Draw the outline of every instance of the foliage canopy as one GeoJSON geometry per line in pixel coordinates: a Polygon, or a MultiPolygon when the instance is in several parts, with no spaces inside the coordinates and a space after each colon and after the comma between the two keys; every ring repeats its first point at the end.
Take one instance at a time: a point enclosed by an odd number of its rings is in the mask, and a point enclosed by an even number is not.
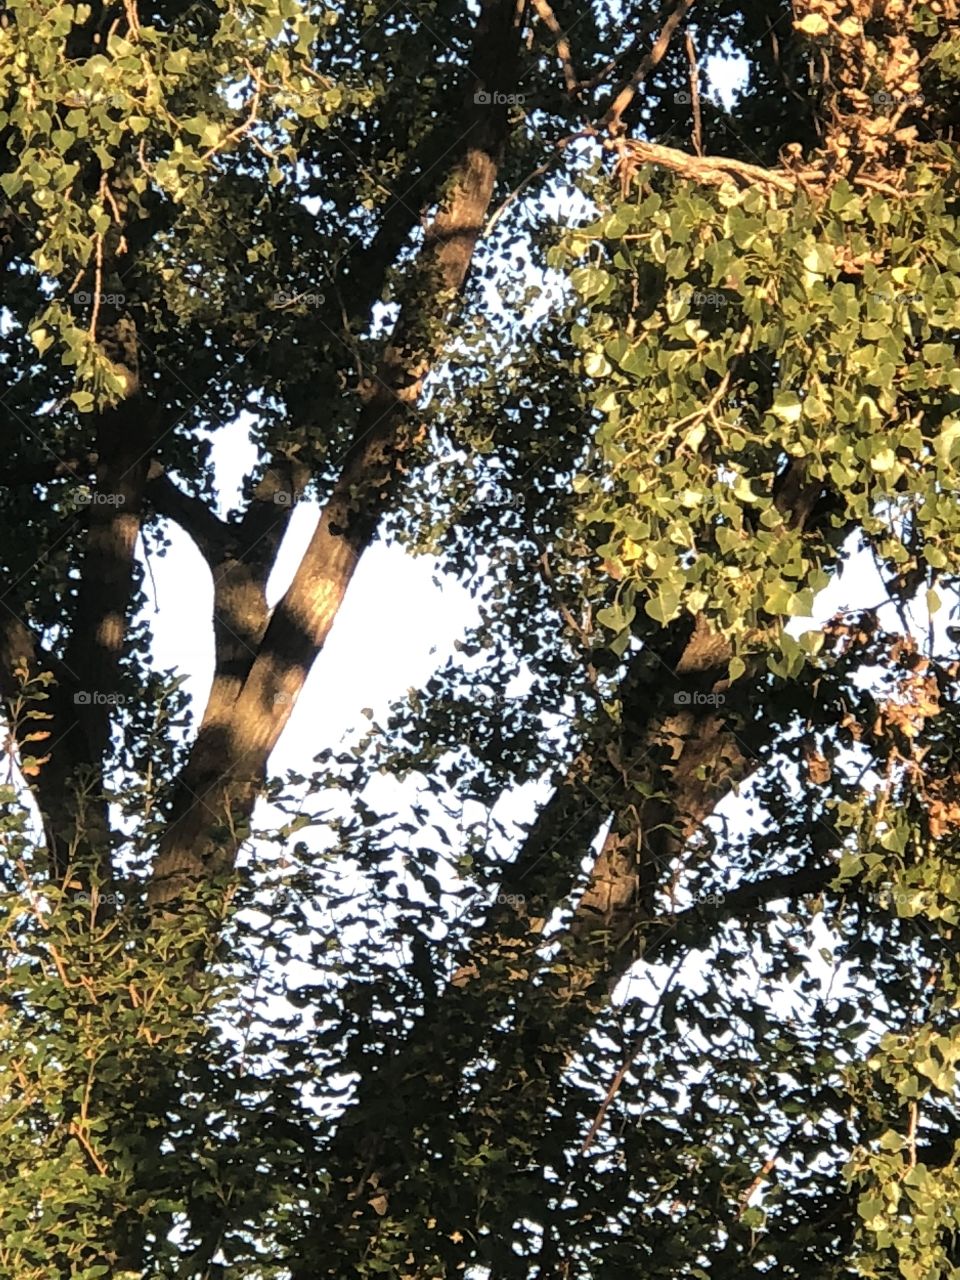
{"type": "Polygon", "coordinates": [[[959,671],[950,636],[960,574],[960,14],[955,0],[708,0],[584,7],[520,0],[322,6],[306,0],[59,4],[11,0],[0,13],[3,475],[0,479],[0,675],[11,769],[2,796],[0,1038],[0,1276],[16,1280],[483,1276],[483,1280],[784,1277],[958,1278],[957,1088],[960,897],[959,671]],[[378,536],[425,554],[475,592],[482,622],[431,678],[346,746],[331,741],[299,774],[274,778],[268,762],[362,558],[378,536]],[[215,674],[202,710],[155,663],[140,547],[161,556],[186,532],[213,581],[215,674]],[[236,509],[224,512],[210,447],[242,417],[258,453],[236,509]],[[266,588],[297,502],[321,508],[308,551],[273,609],[266,588]],[[725,107],[705,73],[736,57],[745,79],[725,107]]]}

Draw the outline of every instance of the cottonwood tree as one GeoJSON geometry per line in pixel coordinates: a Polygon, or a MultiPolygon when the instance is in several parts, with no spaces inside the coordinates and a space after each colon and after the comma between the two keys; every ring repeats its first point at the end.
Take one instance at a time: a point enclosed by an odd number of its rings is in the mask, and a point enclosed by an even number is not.
{"type": "Polygon", "coordinates": [[[4,548],[0,664],[11,765],[4,801],[2,1046],[4,1170],[0,1270],[11,1277],[472,1276],[956,1276],[957,846],[957,668],[945,631],[960,562],[960,301],[956,134],[960,61],[956,0],[550,6],[545,0],[317,7],[306,0],[50,6],[22,0],[2,11],[4,548]],[[268,763],[364,554],[380,534],[429,553],[476,592],[482,620],[459,656],[341,755],[330,742],[309,775],[272,779],[268,763]],[[214,583],[214,681],[198,715],[152,661],[138,544],[162,554],[174,524],[191,537],[214,583]],[[247,410],[259,457],[238,509],[220,516],[209,442],[247,410]],[[305,556],[272,612],[265,591],[296,502],[306,494],[322,511],[305,556]],[[867,567],[880,595],[804,627],[821,592],[867,567]],[[706,90],[709,59],[737,55],[748,77],[729,112],[706,90]],[[376,772],[415,779],[424,794],[405,813],[379,811],[376,772]],[[522,826],[508,808],[525,783],[538,801],[522,826]]]}

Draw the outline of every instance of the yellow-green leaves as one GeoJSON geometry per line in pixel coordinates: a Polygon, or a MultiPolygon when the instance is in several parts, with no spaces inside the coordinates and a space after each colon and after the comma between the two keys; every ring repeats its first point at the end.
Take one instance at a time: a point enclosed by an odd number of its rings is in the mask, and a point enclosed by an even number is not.
{"type": "MultiPolygon", "coordinates": [[[[17,0],[1,34],[0,87],[6,148],[12,160],[0,183],[21,224],[30,228],[34,267],[63,307],[46,315],[45,328],[52,337],[37,354],[56,346],[71,359],[84,390],[103,400],[106,387],[87,377],[93,363],[72,358],[70,333],[78,298],[116,294],[94,264],[107,262],[122,274],[124,255],[158,205],[172,200],[199,242],[206,242],[212,192],[219,191],[226,153],[245,152],[296,163],[291,138],[306,117],[322,125],[337,110],[353,107],[368,89],[350,89],[325,76],[323,86],[310,73],[309,59],[320,30],[315,7],[302,0],[279,0],[249,5],[223,0],[196,11],[178,11],[159,25],[120,16],[95,39],[80,6],[17,0]]],[[[230,238],[221,243],[221,257],[229,250],[230,238]]],[[[93,303],[84,318],[89,328],[93,303]]],[[[216,197],[230,203],[229,192],[216,197]]]]}
{"type": "MultiPolygon", "coordinates": [[[[960,477],[955,476],[960,437],[955,408],[960,379],[955,343],[945,335],[960,330],[960,288],[940,263],[960,263],[960,234],[934,191],[926,201],[864,198],[846,182],[837,184],[818,208],[803,195],[792,202],[751,189],[736,200],[678,181],[663,195],[622,202],[614,192],[593,226],[577,230],[569,280],[582,305],[573,337],[583,351],[583,373],[596,383],[595,406],[606,417],[596,443],[608,466],[603,482],[583,492],[582,526],[624,530],[627,520],[643,523],[648,553],[622,563],[643,614],[664,626],[681,612],[705,609],[736,648],[756,626],[809,614],[841,551],[835,530],[860,523],[871,538],[887,527],[884,503],[896,493],[901,522],[891,531],[894,543],[908,527],[907,512],[927,528],[923,562],[937,569],[960,560],[960,477]],[[777,486],[791,467],[793,476],[776,507],[777,486]],[[827,505],[831,515],[811,518],[827,505]]],[[[795,674],[805,657],[785,642],[771,660],[778,670],[795,674]]],[[[917,548],[884,544],[883,556],[913,564],[917,548]]]]}

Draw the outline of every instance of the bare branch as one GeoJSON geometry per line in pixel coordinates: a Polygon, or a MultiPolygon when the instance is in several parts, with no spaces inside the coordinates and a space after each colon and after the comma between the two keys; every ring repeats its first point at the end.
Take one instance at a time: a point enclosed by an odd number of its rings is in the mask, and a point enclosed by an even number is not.
{"type": "Polygon", "coordinates": [[[580,90],[592,90],[600,85],[623,63],[638,53],[649,36],[661,23],[670,12],[672,7],[671,0],[665,0],[658,10],[642,23],[630,45],[607,62],[601,70],[589,80],[581,82],[579,86],[580,90]]]}
{"type": "Polygon", "coordinates": [[[563,70],[566,90],[572,96],[578,96],[578,81],[568,40],[547,0],[532,0],[538,16],[554,37],[556,48],[563,70]]]}
{"type": "Polygon", "coordinates": [[[692,36],[688,31],[685,35],[685,44],[689,65],[689,70],[691,105],[693,120],[692,143],[695,154],[702,157],[703,153],[699,84],[699,71],[695,46],[692,36]]]}
{"type": "Polygon", "coordinates": [[[760,880],[746,882],[720,895],[719,902],[697,904],[660,923],[658,933],[650,929],[642,954],[643,962],[649,962],[680,949],[686,949],[694,938],[701,948],[721,924],[732,919],[743,919],[758,908],[779,900],[790,901],[819,894],[826,890],[837,875],[837,865],[832,861],[822,861],[829,850],[820,847],[814,860],[795,871],[772,874],[760,880]]]}
{"type": "Polygon", "coordinates": [[[662,60],[677,29],[696,0],[680,0],[666,19],[652,48],[641,61],[636,71],[617,93],[602,119],[612,136],[616,136],[623,131],[622,116],[632,102],[640,86],[651,72],[662,60]]]}
{"type": "Polygon", "coordinates": [[[685,956],[681,956],[675,964],[662,988],[656,1003],[651,1009],[644,1028],[636,1038],[622,1064],[615,1074],[580,1149],[580,1155],[586,1155],[603,1123],[607,1111],[646,1040],[650,1028],[682,966],[685,956]]]}
{"type": "Polygon", "coordinates": [[[653,164],[701,184],[718,186],[736,179],[745,183],[792,193],[797,188],[797,175],[793,172],[787,173],[781,170],[772,170],[736,160],[712,156],[693,156],[677,149],[636,139],[620,139],[614,144],[620,155],[620,167],[622,176],[629,173],[641,164],[653,164]]]}

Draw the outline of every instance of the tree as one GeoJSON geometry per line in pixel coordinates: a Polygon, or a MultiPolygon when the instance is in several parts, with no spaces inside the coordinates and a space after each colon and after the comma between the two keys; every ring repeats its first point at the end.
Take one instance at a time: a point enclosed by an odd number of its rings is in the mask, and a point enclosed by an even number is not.
{"type": "Polygon", "coordinates": [[[13,762],[4,811],[3,1129],[6,1170],[0,1269],[10,1277],[403,1276],[955,1276],[957,912],[957,665],[934,622],[953,601],[960,562],[957,165],[959,50],[956,0],[632,5],[622,13],[505,1],[318,7],[305,0],[48,6],[21,0],[2,11],[4,478],[0,674],[13,762]],[[394,537],[474,586],[484,619],[461,655],[345,754],[325,753],[311,777],[270,778],[267,764],[364,554],[378,535],[394,537]],[[152,667],[137,541],[164,552],[171,522],[191,536],[214,581],[215,679],[195,723],[174,679],[152,667]],[[259,458],[238,511],[218,516],[209,438],[248,411],[259,458]],[[296,501],[308,493],[323,511],[292,584],[271,612],[265,590],[296,501]],[[798,628],[831,582],[868,563],[885,598],[798,628]],[[749,74],[731,112],[704,92],[703,66],[735,50],[749,74]],[[378,770],[419,778],[427,797],[402,814],[381,812],[369,784],[378,770]],[[520,831],[501,802],[534,781],[550,790],[520,831]]]}

